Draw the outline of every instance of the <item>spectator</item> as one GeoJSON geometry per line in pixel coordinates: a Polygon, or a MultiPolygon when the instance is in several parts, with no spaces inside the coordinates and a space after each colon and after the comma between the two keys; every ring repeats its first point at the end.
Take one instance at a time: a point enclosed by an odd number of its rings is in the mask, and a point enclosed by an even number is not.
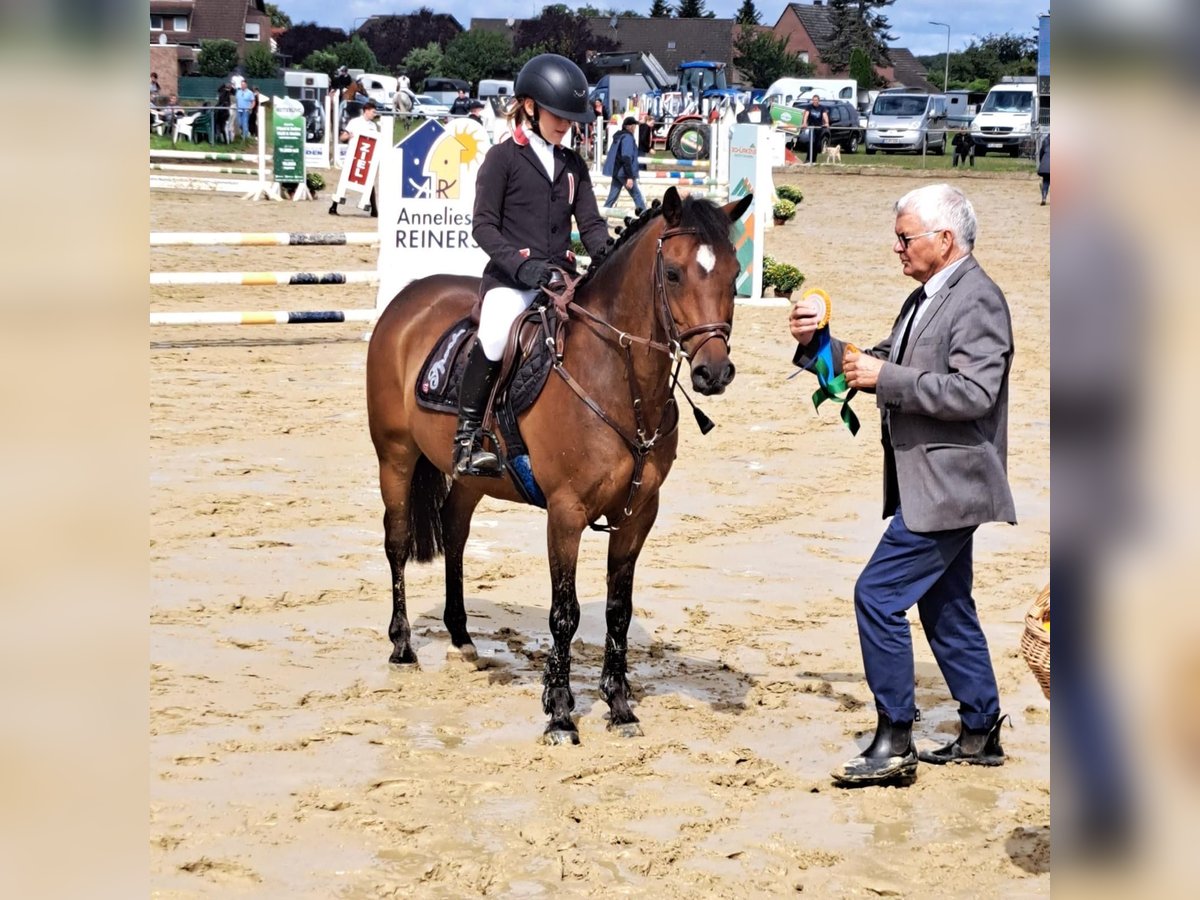
{"type": "MultiPolygon", "coordinates": [[[[832,772],[840,784],[876,784],[915,778],[919,762],[999,766],[1005,761],[999,733],[1003,719],[991,657],[972,595],[974,532],[981,523],[1017,521],[1006,471],[1008,386],[1014,351],[1010,313],[1004,295],[972,255],[977,227],[973,208],[961,191],[944,183],[911,190],[897,202],[893,248],[906,274],[921,285],[904,301],[889,336],[865,352],[832,337],[830,361],[850,387],[873,395],[880,411],[884,457],[884,515],[893,517],[855,586],[854,603],[867,683],[875,699],[878,726],[870,746],[832,772]],[[935,750],[917,752],[911,735],[916,709],[913,650],[906,610],[916,604],[927,640],[958,707],[961,731],[955,740],[935,750]]],[[[818,362],[821,301],[803,299],[789,314],[790,331],[799,344],[793,362],[808,369],[818,362]]]]}
{"type": "Polygon", "coordinates": [[[152,72],[150,79],[150,94],[151,102],[154,102],[157,96],[162,92],[159,84],[158,77],[156,72],[152,72]]]}
{"type": "Polygon", "coordinates": [[[631,116],[624,119],[621,130],[615,135],[604,164],[603,174],[611,176],[610,190],[604,206],[612,208],[619,197],[623,185],[634,201],[636,212],[640,214],[646,205],[637,182],[638,168],[638,148],[634,132],[638,125],[637,119],[631,116]]]}
{"type": "Polygon", "coordinates": [[[965,167],[968,160],[971,166],[975,166],[975,152],[974,143],[967,131],[958,130],[952,141],[953,150],[952,167],[957,167],[961,161],[965,167]]]}
{"type": "Polygon", "coordinates": [[[250,115],[256,103],[256,95],[246,84],[243,79],[235,94],[235,103],[237,115],[238,136],[244,139],[249,136],[249,129],[250,115]]]}
{"type": "Polygon", "coordinates": [[[233,110],[234,90],[230,84],[222,83],[218,90],[216,101],[216,108],[214,112],[214,140],[219,137],[227,143],[231,143],[233,138],[233,110]]]}
{"type": "Polygon", "coordinates": [[[482,112],[485,105],[483,101],[477,99],[469,101],[468,108],[468,115],[474,120],[482,124],[482,112]]]}
{"type": "Polygon", "coordinates": [[[1038,161],[1037,172],[1041,179],[1041,206],[1047,205],[1048,192],[1050,185],[1050,135],[1046,134],[1038,151],[1038,161]]]}
{"type": "Polygon", "coordinates": [[[469,97],[464,89],[458,89],[457,96],[450,108],[450,114],[456,116],[468,115],[470,109],[469,102],[469,97]]]}
{"type": "Polygon", "coordinates": [[[814,94],[805,112],[805,123],[808,133],[808,145],[807,164],[814,164],[828,138],[829,132],[829,117],[828,110],[821,105],[820,95],[814,94]]]}

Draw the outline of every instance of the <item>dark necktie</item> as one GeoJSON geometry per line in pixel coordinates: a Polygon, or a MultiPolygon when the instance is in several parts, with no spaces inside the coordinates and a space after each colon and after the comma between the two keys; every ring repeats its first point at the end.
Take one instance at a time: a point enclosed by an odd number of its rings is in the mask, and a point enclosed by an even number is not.
{"type": "Polygon", "coordinates": [[[900,342],[898,351],[895,357],[895,362],[899,364],[903,364],[904,355],[909,341],[910,336],[922,302],[926,299],[926,294],[923,286],[916,296],[912,312],[909,318],[900,342]]]}

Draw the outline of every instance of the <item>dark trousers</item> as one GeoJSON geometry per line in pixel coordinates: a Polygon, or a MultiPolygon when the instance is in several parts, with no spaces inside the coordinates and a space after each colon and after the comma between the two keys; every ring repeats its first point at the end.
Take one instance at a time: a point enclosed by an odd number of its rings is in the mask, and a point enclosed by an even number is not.
{"type": "Polygon", "coordinates": [[[877,709],[894,722],[912,722],[916,714],[913,652],[907,610],[916,604],[926,636],[966,727],[978,731],[992,726],[999,715],[998,691],[987,645],[971,594],[973,577],[972,554],[974,527],[927,533],[910,532],[899,508],[855,586],[855,607],[866,678],[876,700],[877,709]]]}

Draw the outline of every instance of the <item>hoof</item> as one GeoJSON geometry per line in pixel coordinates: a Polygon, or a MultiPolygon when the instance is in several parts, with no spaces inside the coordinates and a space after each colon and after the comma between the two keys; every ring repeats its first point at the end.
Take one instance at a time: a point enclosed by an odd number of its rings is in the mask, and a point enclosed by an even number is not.
{"type": "Polygon", "coordinates": [[[466,662],[474,662],[478,660],[479,656],[476,648],[471,642],[460,646],[452,646],[447,649],[446,654],[446,659],[450,661],[460,660],[466,662]]]}
{"type": "Polygon", "coordinates": [[[394,651],[389,658],[389,663],[393,665],[408,667],[418,667],[418,659],[414,652],[410,648],[403,652],[394,651]]]}
{"type": "Polygon", "coordinates": [[[621,724],[611,724],[607,727],[609,731],[623,738],[643,737],[644,733],[639,723],[635,721],[621,724]]]}
{"type": "Polygon", "coordinates": [[[581,742],[577,731],[557,729],[558,730],[549,730],[545,732],[542,739],[543,743],[550,745],[577,745],[581,742]]]}

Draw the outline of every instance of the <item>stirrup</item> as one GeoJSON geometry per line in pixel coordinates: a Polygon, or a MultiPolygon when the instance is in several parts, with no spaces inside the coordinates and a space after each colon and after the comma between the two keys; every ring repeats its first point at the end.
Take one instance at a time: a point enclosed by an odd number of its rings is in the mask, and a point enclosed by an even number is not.
{"type": "Polygon", "coordinates": [[[483,432],[482,428],[476,428],[464,433],[460,433],[456,438],[454,466],[454,474],[481,477],[501,477],[504,473],[498,455],[481,447],[483,432]]]}

